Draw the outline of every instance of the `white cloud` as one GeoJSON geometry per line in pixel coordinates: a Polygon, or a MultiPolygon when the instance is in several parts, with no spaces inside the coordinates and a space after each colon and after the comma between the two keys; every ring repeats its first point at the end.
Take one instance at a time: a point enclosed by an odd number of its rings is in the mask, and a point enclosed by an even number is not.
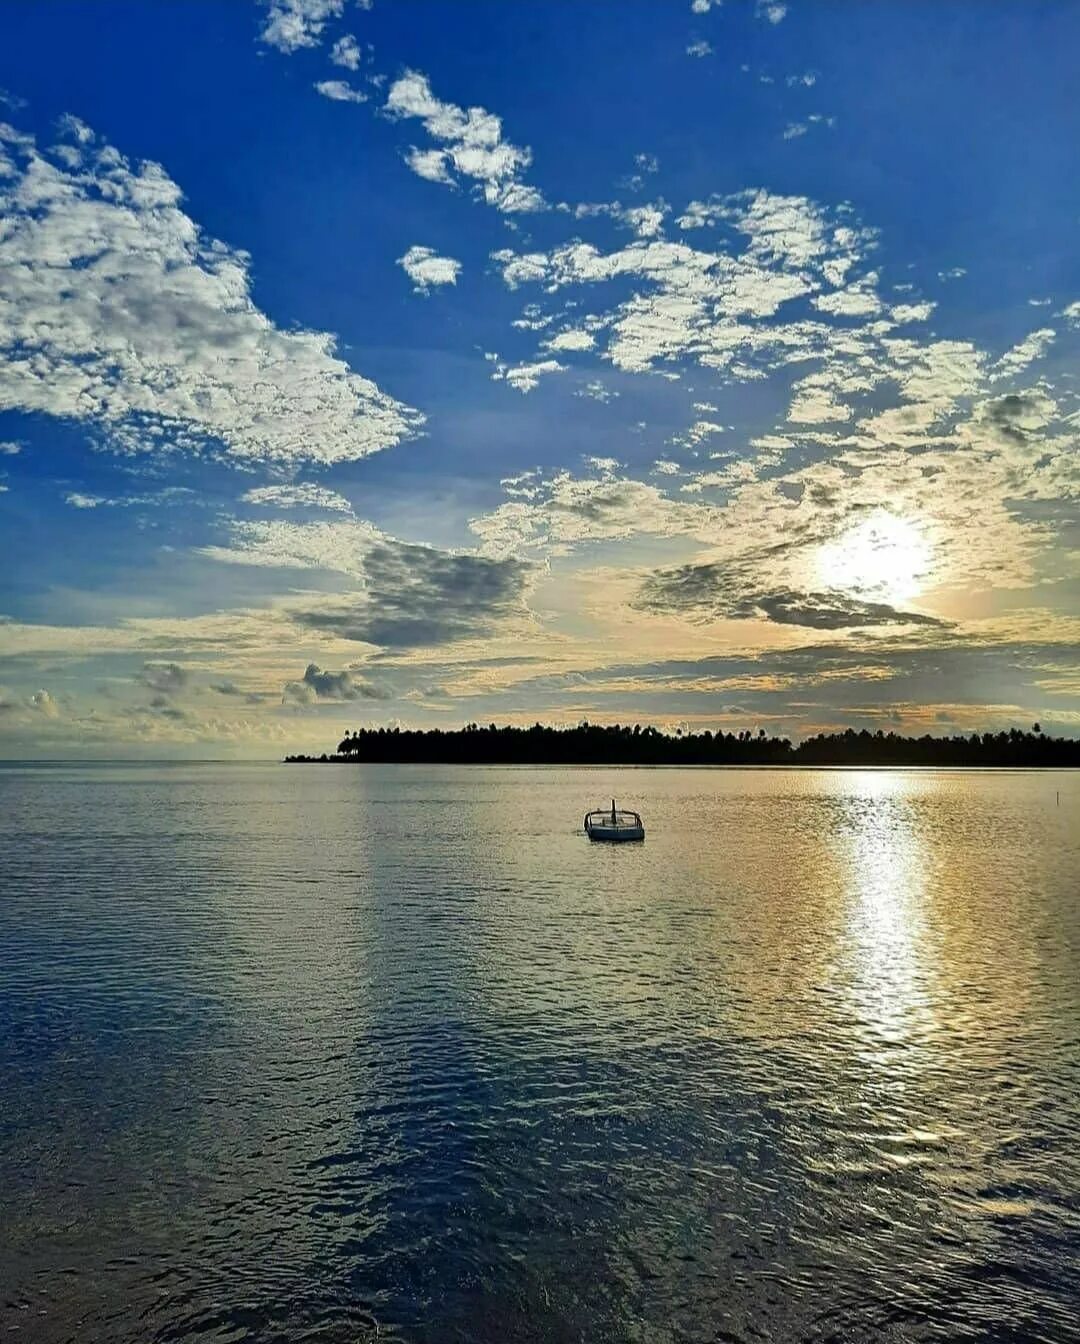
{"type": "Polygon", "coordinates": [[[932,314],[937,305],[932,302],[921,302],[913,304],[897,305],[890,309],[889,315],[892,320],[898,323],[919,322],[927,320],[932,314]]]}
{"type": "Polygon", "coordinates": [[[710,43],[702,39],[698,39],[689,43],[686,48],[686,54],[692,57],[702,58],[713,54],[714,50],[710,43]]]}
{"type": "MultiPolygon", "coordinates": [[[[266,0],[269,11],[266,23],[261,33],[261,41],[287,54],[319,45],[324,28],[329,21],[340,17],[344,9],[344,0],[266,0]]],[[[365,8],[370,6],[361,4],[365,8]]]]}
{"type": "Polygon", "coordinates": [[[600,380],[592,380],[580,387],[575,392],[576,396],[588,398],[603,403],[609,402],[619,396],[618,392],[607,387],[600,380]]]}
{"type": "Polygon", "coordinates": [[[19,441],[0,441],[0,456],[14,456],[21,452],[24,445],[19,441]]]}
{"type": "Polygon", "coordinates": [[[817,81],[817,71],[809,70],[800,74],[794,74],[786,77],[786,84],[790,87],[813,87],[817,81]]]}
{"type": "Polygon", "coordinates": [[[516,499],[502,505],[489,514],[470,520],[469,527],[482,541],[486,550],[495,555],[516,555],[534,548],[562,550],[577,543],[625,538],[641,534],[710,538],[722,524],[722,511],[710,505],[671,499],[655,486],[640,481],[613,477],[606,462],[601,477],[579,478],[565,471],[539,484],[531,499],[516,499]]]}
{"type": "Polygon", "coordinates": [[[432,139],[445,148],[425,151],[412,148],[406,158],[411,169],[429,180],[450,183],[455,181],[451,171],[475,181],[485,201],[504,213],[533,212],[547,207],[540,192],[520,181],[520,175],[530,166],[532,155],[528,147],[519,147],[503,138],[501,118],[480,107],[464,108],[436,99],[426,75],[410,69],[390,86],[384,110],[394,118],[419,118],[432,139]]]}
{"type": "Polygon", "coordinates": [[[431,287],[454,285],[461,270],[461,263],[453,258],[438,255],[433,249],[415,244],[401,257],[397,259],[397,264],[402,267],[413,282],[415,292],[427,294],[431,287]]]}
{"type": "Polygon", "coordinates": [[[241,495],[242,502],[266,507],[283,509],[298,508],[316,508],[334,512],[351,513],[352,507],[349,501],[337,492],[316,484],[299,483],[254,488],[241,495]]]}
{"type": "MultiPolygon", "coordinates": [[[[806,199],[753,191],[693,204],[678,224],[702,227],[723,224],[745,239],[740,250],[726,238],[724,250],[706,250],[663,239],[640,239],[607,254],[591,244],[576,240],[548,252],[518,253],[506,248],[492,254],[509,288],[539,282],[549,294],[569,286],[601,284],[629,276],[639,279],[634,294],[610,313],[598,316],[590,329],[610,331],[606,356],[619,368],[638,373],[687,354],[739,381],[762,376],[756,362],[767,358],[776,365],[823,356],[836,339],[828,325],[805,321],[769,322],[784,305],[839,286],[873,239],[869,232],[841,223],[806,199]]],[[[842,298],[826,305],[866,312],[878,306],[869,276],[842,298]]]]}
{"type": "Polygon", "coordinates": [[[368,101],[367,94],[349,85],[346,81],[335,79],[319,81],[314,84],[316,91],[323,96],[334,101],[357,103],[363,103],[368,101]]]}
{"type": "Polygon", "coordinates": [[[773,25],[779,24],[787,14],[787,5],[782,3],[777,3],[773,0],[756,0],[755,7],[755,17],[766,21],[773,25]]]}
{"type": "Polygon", "coordinates": [[[783,133],[783,140],[791,140],[799,138],[807,134],[811,127],[819,125],[832,129],[835,125],[836,121],[835,117],[822,114],[810,114],[803,122],[789,122],[783,133]]]}
{"type": "Polygon", "coordinates": [[[992,378],[996,380],[1007,378],[1026,369],[1032,362],[1043,357],[1056,337],[1056,332],[1048,327],[1031,332],[1027,337],[1004,355],[999,362],[992,378]]]}
{"type": "Polygon", "coordinates": [[[29,701],[30,708],[50,718],[56,718],[59,714],[59,707],[47,689],[39,689],[30,696],[29,701]]]}
{"type": "Polygon", "coordinates": [[[68,492],[64,497],[67,503],[76,509],[85,510],[93,509],[108,502],[104,497],[91,495],[79,492],[68,492]]]}
{"type": "Polygon", "coordinates": [[[718,8],[722,5],[723,0],[692,0],[690,7],[691,12],[698,15],[708,13],[714,6],[718,8]]]}
{"type": "Polygon", "coordinates": [[[0,144],[9,152],[14,170],[0,181],[0,265],[9,278],[0,294],[0,407],[91,421],[105,430],[114,446],[131,452],[219,443],[227,454],[240,458],[336,461],[356,459],[404,439],[423,418],[387,395],[336,356],[334,338],[325,331],[282,331],[252,302],[247,255],[203,234],[180,207],[181,191],[158,164],[132,165],[110,145],[77,133],[65,156],[37,150],[31,138],[0,126],[0,144]]]}
{"type": "Polygon", "coordinates": [[[1080,299],[1069,304],[1062,310],[1061,315],[1072,325],[1080,325],[1080,299]]]}
{"type": "Polygon", "coordinates": [[[590,332],[578,329],[573,329],[561,332],[543,343],[543,348],[553,351],[586,351],[595,347],[595,338],[590,332]]]}
{"type": "Polygon", "coordinates": [[[514,366],[498,365],[491,376],[494,381],[505,381],[522,393],[528,393],[537,386],[541,377],[550,374],[565,372],[567,367],[553,358],[529,363],[524,363],[514,366]]]}
{"type": "Polygon", "coordinates": [[[413,172],[427,180],[453,186],[457,184],[450,171],[450,159],[448,154],[437,149],[422,150],[412,147],[406,155],[406,162],[413,172]]]}
{"type": "Polygon", "coordinates": [[[330,58],[333,63],[341,67],[354,71],[358,69],[362,61],[362,55],[359,47],[353,35],[346,35],[335,42],[331,50],[330,58]]]}

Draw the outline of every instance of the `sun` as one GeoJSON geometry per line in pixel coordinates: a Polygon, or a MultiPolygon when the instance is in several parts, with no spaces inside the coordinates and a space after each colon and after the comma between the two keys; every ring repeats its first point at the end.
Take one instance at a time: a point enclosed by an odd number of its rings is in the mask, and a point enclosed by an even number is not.
{"type": "Polygon", "coordinates": [[[930,567],[931,548],[922,530],[914,521],[879,510],[822,547],[818,556],[818,572],[823,585],[868,598],[893,602],[912,600],[920,594],[930,567]]]}

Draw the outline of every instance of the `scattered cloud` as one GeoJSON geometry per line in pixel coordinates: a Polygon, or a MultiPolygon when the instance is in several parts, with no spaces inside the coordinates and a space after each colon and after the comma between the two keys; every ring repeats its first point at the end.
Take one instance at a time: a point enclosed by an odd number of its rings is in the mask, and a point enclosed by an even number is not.
{"type": "Polygon", "coordinates": [[[288,682],[284,688],[282,698],[284,704],[305,705],[321,702],[339,702],[361,700],[385,700],[391,698],[391,692],[386,688],[355,676],[348,668],[335,672],[323,670],[315,663],[309,663],[301,679],[288,682]]]}
{"type": "Polygon", "coordinates": [[[353,35],[346,35],[336,41],[331,49],[330,58],[334,64],[352,71],[356,71],[362,63],[362,53],[353,35]]]}
{"type": "Polygon", "coordinates": [[[702,58],[714,54],[714,49],[710,43],[702,39],[698,39],[689,43],[686,48],[686,54],[692,57],[702,58]]]}
{"type": "Polygon", "coordinates": [[[388,116],[400,119],[419,119],[438,148],[425,150],[411,149],[406,160],[413,171],[431,181],[456,184],[456,175],[473,180],[486,203],[505,213],[529,213],[547,208],[539,191],[521,181],[521,176],[531,163],[532,152],[503,138],[501,118],[480,107],[463,108],[440,100],[433,94],[427,75],[409,69],[390,86],[385,107],[388,116]]]}
{"type": "Polygon", "coordinates": [[[498,363],[490,376],[496,381],[505,381],[523,394],[532,391],[538,386],[540,378],[551,374],[565,372],[567,367],[554,359],[548,359],[512,366],[498,363]]]}
{"type": "Polygon", "coordinates": [[[428,294],[432,288],[455,284],[462,267],[460,262],[452,258],[438,255],[431,247],[415,245],[396,261],[413,282],[414,292],[428,294]]]}
{"type": "Polygon", "coordinates": [[[135,453],[161,448],[194,450],[210,445],[237,459],[341,461],[355,459],[402,441],[423,418],[348,368],[327,332],[281,330],[255,306],[250,293],[247,255],[205,235],[180,207],[180,190],[156,163],[133,165],[79,124],[58,149],[39,151],[31,138],[0,126],[0,148],[8,152],[13,170],[0,181],[0,209],[7,227],[0,244],[0,261],[9,279],[0,298],[0,407],[88,421],[104,431],[115,449],[135,453]]]}
{"type": "Polygon", "coordinates": [[[499,621],[524,615],[523,596],[531,568],[526,564],[510,558],[498,559],[466,553],[454,554],[423,546],[387,542],[372,547],[364,557],[364,591],[362,596],[327,600],[319,605],[296,609],[291,615],[301,624],[346,639],[393,648],[426,647],[486,636],[499,621]]]}
{"type": "Polygon", "coordinates": [[[788,11],[787,4],[779,3],[774,0],[755,0],[754,16],[775,26],[784,20],[788,11]]]}
{"type": "Polygon", "coordinates": [[[641,609],[664,615],[678,615],[697,622],[753,619],[820,629],[839,629],[890,625],[943,625],[938,619],[918,612],[901,611],[887,603],[865,601],[841,591],[811,591],[788,589],[761,592],[748,583],[744,567],[720,562],[687,565],[655,572],[643,583],[636,602],[641,609]]]}
{"type": "Polygon", "coordinates": [[[352,507],[349,501],[341,494],[320,485],[309,483],[294,483],[292,484],[252,488],[241,496],[242,502],[265,507],[281,509],[309,508],[344,513],[352,513],[352,507]]]}
{"type": "Polygon", "coordinates": [[[59,714],[59,707],[50,692],[45,689],[38,689],[29,698],[29,705],[31,709],[49,718],[56,718],[59,714]]]}
{"type": "MultiPolygon", "coordinates": [[[[327,24],[341,17],[345,8],[345,0],[261,0],[269,12],[260,36],[262,42],[286,54],[291,54],[303,48],[317,47],[321,42],[327,24]]],[[[354,0],[358,8],[367,9],[372,8],[372,0],[354,0]]]]}
{"type": "Polygon", "coordinates": [[[783,140],[791,140],[800,138],[808,133],[814,126],[823,126],[830,129],[834,127],[836,123],[835,117],[822,114],[811,114],[802,121],[788,122],[782,134],[783,140]]]}
{"type": "Polygon", "coordinates": [[[190,678],[189,670],[177,663],[166,661],[149,661],[144,663],[140,679],[145,685],[156,691],[166,695],[174,694],[182,690],[188,685],[190,678]]]}
{"type": "Polygon", "coordinates": [[[368,94],[351,86],[345,81],[338,79],[317,81],[313,86],[319,94],[332,100],[341,102],[362,103],[368,101],[368,94]]]}

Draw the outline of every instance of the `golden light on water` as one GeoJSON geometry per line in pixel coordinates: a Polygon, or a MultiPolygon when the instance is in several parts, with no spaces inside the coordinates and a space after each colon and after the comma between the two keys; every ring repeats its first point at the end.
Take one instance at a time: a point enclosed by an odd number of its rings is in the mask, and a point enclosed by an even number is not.
{"type": "Polygon", "coordinates": [[[931,563],[931,547],[922,530],[914,521],[879,510],[822,548],[818,557],[819,578],[826,587],[891,602],[907,601],[917,596],[922,590],[931,563]]]}

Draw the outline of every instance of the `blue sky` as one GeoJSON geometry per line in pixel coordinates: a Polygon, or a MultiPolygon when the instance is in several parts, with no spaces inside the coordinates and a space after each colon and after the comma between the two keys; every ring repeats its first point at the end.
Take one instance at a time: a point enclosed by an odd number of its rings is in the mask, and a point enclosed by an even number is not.
{"type": "Polygon", "coordinates": [[[78,6],[47,1],[4,13],[0,71],[0,753],[258,755],[333,745],[343,728],[366,723],[623,720],[802,733],[847,725],[939,731],[1041,723],[1071,733],[1080,721],[1077,596],[1080,111],[1072,90],[1080,14],[1072,4],[715,3],[443,4],[401,0],[78,6]]]}

